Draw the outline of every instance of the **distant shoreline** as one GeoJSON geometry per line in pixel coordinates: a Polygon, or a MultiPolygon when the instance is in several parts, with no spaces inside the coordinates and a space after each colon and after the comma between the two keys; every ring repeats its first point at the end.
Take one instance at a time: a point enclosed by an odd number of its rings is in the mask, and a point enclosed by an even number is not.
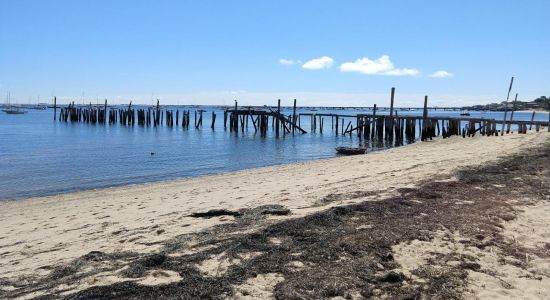
{"type": "MultiPolygon", "coordinates": [[[[296,109],[309,109],[332,110],[346,110],[344,109],[359,110],[364,109],[369,110],[373,109],[374,105],[360,106],[307,106],[297,105],[296,109]]],[[[504,109],[486,109],[474,108],[470,106],[428,106],[428,110],[438,110],[461,111],[459,110],[476,111],[504,112],[504,109]]],[[[235,105],[229,104],[224,105],[216,104],[162,104],[161,102],[160,107],[184,107],[199,108],[204,107],[221,109],[226,108],[233,109],[235,105]]],[[[53,109],[53,104],[40,103],[40,104],[25,103],[13,104],[23,108],[33,108],[39,106],[45,106],[49,109],[53,109]]],[[[277,107],[276,103],[269,103],[265,105],[245,105],[239,104],[239,107],[264,108],[265,107],[277,107]]],[[[394,110],[421,110],[424,108],[419,106],[395,106],[394,110]]],[[[108,103],[108,107],[127,107],[130,103],[108,103]]],[[[153,107],[157,105],[142,103],[132,103],[132,106],[143,107],[153,107]]],[[[549,111],[545,108],[536,108],[534,109],[529,109],[515,110],[518,111],[549,111]]],[[[89,107],[91,103],[73,103],[77,107],[89,107]]],[[[377,105],[377,110],[389,110],[390,106],[377,105]]],[[[71,105],[71,103],[57,103],[57,107],[59,108],[71,105]]],[[[92,103],[92,107],[104,107],[104,103],[92,103]]],[[[280,108],[293,109],[293,105],[286,105],[282,104],[280,108]]],[[[5,103],[0,103],[0,107],[9,106],[5,103]]],[[[512,109],[507,110],[511,111],[512,109]]]]}

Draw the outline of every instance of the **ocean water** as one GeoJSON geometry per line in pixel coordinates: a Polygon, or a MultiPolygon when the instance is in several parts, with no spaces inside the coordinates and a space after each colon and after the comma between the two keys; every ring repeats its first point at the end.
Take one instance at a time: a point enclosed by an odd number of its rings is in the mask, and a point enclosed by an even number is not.
{"type": "MultiPolygon", "coordinates": [[[[213,174],[257,167],[334,157],[336,146],[352,146],[364,143],[355,136],[336,136],[331,129],[331,117],[324,117],[324,133],[311,133],[309,117],[303,116],[300,123],[308,134],[289,134],[276,138],[271,128],[265,138],[255,133],[250,121],[248,131],[235,133],[223,129],[223,110],[215,107],[170,107],[169,109],[191,109],[191,128],[185,129],[180,126],[171,128],[166,126],[148,127],[59,122],[53,120],[53,109],[43,110],[30,110],[25,115],[10,115],[0,112],[0,200],[19,199],[35,196],[49,195],[80,190],[213,174]],[[205,109],[202,128],[196,129],[192,126],[194,109],[205,109]],[[212,110],[218,114],[214,131],[210,127],[212,110]]],[[[319,109],[315,111],[300,107],[299,113],[333,113],[345,114],[370,113],[370,111],[354,109],[339,110],[319,109]]],[[[485,117],[502,119],[502,113],[472,112],[472,117],[485,117]]],[[[430,115],[456,116],[459,112],[443,111],[431,111],[430,115]]],[[[514,119],[529,120],[532,114],[515,112],[514,119]]],[[[419,115],[422,111],[398,111],[398,115],[419,115]]],[[[548,113],[537,113],[536,120],[548,121],[548,113]]],[[[376,150],[388,147],[388,145],[366,145],[376,150]]],[[[346,118],[345,124],[352,118],[346,118]]]]}

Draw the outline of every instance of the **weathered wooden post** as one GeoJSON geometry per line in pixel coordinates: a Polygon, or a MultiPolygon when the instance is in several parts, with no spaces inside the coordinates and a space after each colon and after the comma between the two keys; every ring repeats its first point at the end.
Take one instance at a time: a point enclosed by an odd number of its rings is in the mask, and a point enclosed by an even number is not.
{"type": "Polygon", "coordinates": [[[503,120],[501,130],[501,136],[504,134],[504,130],[507,117],[508,107],[508,103],[511,90],[513,85],[514,77],[512,77],[511,80],[508,92],[507,97],[505,104],[505,111],[503,120]]]}
{"type": "Polygon", "coordinates": [[[160,117],[160,110],[159,99],[157,99],[156,115],[155,122],[155,126],[158,126],[159,125],[160,117]]]}
{"type": "Polygon", "coordinates": [[[104,108],[103,123],[106,123],[107,113],[107,99],[105,99],[104,108]]]}
{"type": "Polygon", "coordinates": [[[371,138],[374,139],[376,132],[376,127],[377,122],[376,121],[376,116],[377,106],[378,105],[374,104],[373,109],[373,124],[372,129],[371,138]]]}
{"type": "MultiPolygon", "coordinates": [[[[292,119],[293,123],[296,124],[297,120],[296,119],[296,107],[297,101],[298,100],[294,99],[293,108],[293,112],[292,119]]],[[[296,128],[295,125],[293,125],[292,126],[292,133],[294,134],[296,128]]]]}
{"type": "Polygon", "coordinates": [[[335,115],[335,133],[337,137],[339,133],[339,116],[337,115],[335,115]]]}
{"type": "Polygon", "coordinates": [[[312,117],[313,126],[315,133],[317,130],[317,114],[313,114],[312,117]]]}
{"type": "Polygon", "coordinates": [[[392,87],[391,92],[390,112],[389,121],[389,135],[390,141],[393,141],[393,130],[394,122],[393,115],[394,105],[394,101],[395,87],[392,87]]]}
{"type": "MultiPolygon", "coordinates": [[[[517,92],[515,95],[515,99],[513,103],[513,108],[511,113],[510,122],[509,121],[507,128],[507,133],[506,131],[507,135],[510,131],[512,120],[513,122],[514,113],[516,109],[518,94],[517,92]]],[[[519,128],[518,131],[519,133],[519,128]]]]}
{"type": "Polygon", "coordinates": [[[394,103],[395,87],[392,87],[391,91],[391,95],[390,110],[390,118],[392,118],[393,117],[394,103]]]}
{"type": "Polygon", "coordinates": [[[54,122],[56,119],[56,112],[57,108],[56,101],[56,96],[54,96],[54,122]]]}
{"type": "Polygon", "coordinates": [[[277,112],[277,116],[275,122],[275,126],[276,136],[278,139],[279,135],[279,128],[280,124],[279,120],[280,112],[280,99],[278,99],[277,112]]]}
{"type": "Polygon", "coordinates": [[[130,104],[128,106],[128,115],[130,118],[128,121],[129,124],[127,125],[130,125],[130,122],[133,127],[134,125],[135,120],[134,115],[134,110],[132,108],[132,101],[130,101],[130,104]]]}
{"type": "Polygon", "coordinates": [[[195,128],[199,128],[199,120],[197,118],[197,112],[195,109],[195,128]]]}
{"type": "Polygon", "coordinates": [[[426,94],[424,101],[423,115],[422,126],[421,140],[424,141],[427,139],[427,132],[428,134],[427,128],[427,124],[428,112],[427,107],[428,97],[426,94]]]}
{"type": "Polygon", "coordinates": [[[536,111],[533,111],[532,114],[531,119],[530,123],[531,122],[529,129],[530,131],[532,128],[532,123],[533,123],[536,111]]]}
{"type": "Polygon", "coordinates": [[[238,105],[237,100],[235,100],[235,104],[233,116],[233,126],[235,131],[238,131],[238,120],[239,122],[237,110],[238,109],[238,105]]]}
{"type": "Polygon", "coordinates": [[[240,121],[241,131],[244,132],[244,124],[245,116],[247,115],[244,115],[240,117],[240,121]]]}

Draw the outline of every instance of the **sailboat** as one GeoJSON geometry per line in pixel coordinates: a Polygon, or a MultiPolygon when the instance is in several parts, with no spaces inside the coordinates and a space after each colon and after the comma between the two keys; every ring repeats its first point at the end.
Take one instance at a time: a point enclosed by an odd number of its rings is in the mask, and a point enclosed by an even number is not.
{"type": "Polygon", "coordinates": [[[11,105],[10,102],[10,94],[8,91],[7,96],[7,105],[2,111],[8,114],[25,114],[27,111],[20,108],[21,107],[11,105]]]}
{"type": "Polygon", "coordinates": [[[29,107],[30,109],[41,110],[46,110],[47,108],[47,104],[41,103],[40,102],[40,96],[38,96],[36,105],[34,105],[29,107]]]}

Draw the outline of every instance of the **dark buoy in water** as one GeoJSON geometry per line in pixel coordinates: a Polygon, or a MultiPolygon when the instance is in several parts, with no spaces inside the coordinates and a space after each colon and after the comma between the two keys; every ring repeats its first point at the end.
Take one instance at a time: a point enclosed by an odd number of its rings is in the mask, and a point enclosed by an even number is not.
{"type": "Polygon", "coordinates": [[[151,157],[152,156],[155,155],[155,152],[150,152],[151,157]]]}

